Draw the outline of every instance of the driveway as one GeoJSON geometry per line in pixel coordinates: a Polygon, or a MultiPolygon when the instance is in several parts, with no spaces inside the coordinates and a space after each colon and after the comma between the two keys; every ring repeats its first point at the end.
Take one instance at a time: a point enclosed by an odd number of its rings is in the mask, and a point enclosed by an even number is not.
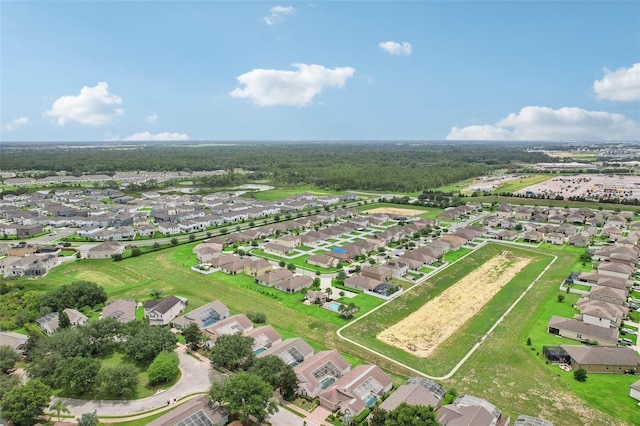
{"type": "Polygon", "coordinates": [[[180,346],[176,351],[179,357],[181,371],[182,375],[178,383],[169,389],[160,392],[152,396],[142,399],[125,401],[91,400],[81,400],[65,398],[54,398],[53,402],[60,399],[73,416],[80,416],[84,413],[96,412],[98,416],[128,416],[145,412],[168,405],[168,402],[173,402],[174,398],[178,400],[190,394],[209,391],[210,383],[210,374],[216,374],[207,361],[201,361],[186,353],[186,346],[180,346]]]}

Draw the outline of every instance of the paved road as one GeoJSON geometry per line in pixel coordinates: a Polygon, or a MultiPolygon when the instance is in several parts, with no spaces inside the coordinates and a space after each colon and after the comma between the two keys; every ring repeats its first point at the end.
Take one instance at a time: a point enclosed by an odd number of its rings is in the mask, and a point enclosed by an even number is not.
{"type": "Polygon", "coordinates": [[[179,357],[182,376],[176,385],[158,394],[142,399],[126,401],[111,401],[81,400],[65,398],[54,398],[53,402],[60,399],[69,410],[71,415],[78,416],[90,412],[96,412],[98,416],[127,416],[149,411],[167,405],[167,401],[171,401],[182,398],[190,394],[208,391],[210,384],[210,374],[214,374],[208,362],[201,361],[187,354],[185,346],[180,346],[176,351],[179,357]]]}

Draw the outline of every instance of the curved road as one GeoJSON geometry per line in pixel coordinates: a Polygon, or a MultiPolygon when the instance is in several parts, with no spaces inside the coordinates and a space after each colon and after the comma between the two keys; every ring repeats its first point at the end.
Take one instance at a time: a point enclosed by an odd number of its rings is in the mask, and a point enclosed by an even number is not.
{"type": "Polygon", "coordinates": [[[168,401],[173,402],[174,398],[178,400],[188,395],[208,391],[210,384],[210,375],[216,373],[211,368],[208,361],[201,361],[186,353],[186,346],[180,346],[176,351],[179,357],[182,376],[176,385],[155,395],[142,399],[118,401],[82,400],[66,398],[54,398],[53,402],[60,399],[67,408],[71,414],[78,417],[85,413],[96,412],[98,416],[131,416],[167,406],[168,401]]]}

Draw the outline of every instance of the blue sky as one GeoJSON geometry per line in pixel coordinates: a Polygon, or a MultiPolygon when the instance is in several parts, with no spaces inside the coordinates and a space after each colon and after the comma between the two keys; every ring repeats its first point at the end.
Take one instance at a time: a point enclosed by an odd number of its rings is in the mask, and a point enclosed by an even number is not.
{"type": "Polygon", "coordinates": [[[337,1],[295,2],[45,1],[0,1],[1,34],[0,49],[0,141],[202,140],[440,140],[444,139],[599,140],[640,140],[640,1],[546,2],[503,1],[393,2],[337,1]]]}

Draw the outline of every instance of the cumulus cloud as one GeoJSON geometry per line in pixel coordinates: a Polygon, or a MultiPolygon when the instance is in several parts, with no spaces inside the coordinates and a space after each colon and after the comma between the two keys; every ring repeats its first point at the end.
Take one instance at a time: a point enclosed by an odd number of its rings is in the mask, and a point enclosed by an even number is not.
{"type": "Polygon", "coordinates": [[[392,41],[387,41],[385,42],[380,42],[379,47],[383,50],[392,55],[403,56],[410,56],[412,53],[412,47],[411,43],[406,42],[400,43],[392,41]]]}
{"type": "Polygon", "coordinates": [[[30,123],[30,121],[28,117],[20,117],[13,120],[9,123],[2,126],[3,129],[8,131],[12,131],[16,129],[21,126],[26,125],[30,123]]]}
{"type": "Polygon", "coordinates": [[[270,9],[270,15],[263,17],[263,21],[269,26],[274,25],[282,21],[284,15],[292,15],[295,13],[295,9],[291,6],[279,6],[274,7],[270,9]]]}
{"type": "Polygon", "coordinates": [[[92,87],[84,86],[81,90],[79,95],[62,96],[55,101],[50,110],[46,111],[45,115],[57,118],[57,123],[62,126],[69,121],[75,121],[83,124],[94,125],[103,125],[110,124],[114,118],[123,114],[123,109],[117,107],[122,104],[122,99],[118,96],[109,92],[107,82],[99,82],[96,86],[92,87]]]}
{"type": "Polygon", "coordinates": [[[189,138],[187,134],[164,132],[153,134],[149,132],[145,131],[146,132],[138,132],[123,139],[126,141],[171,141],[188,140],[189,138]]]}
{"type": "Polygon", "coordinates": [[[146,117],[145,120],[150,123],[153,123],[157,121],[158,116],[154,111],[154,113],[146,117]]]}
{"type": "Polygon", "coordinates": [[[241,86],[233,90],[230,95],[234,97],[251,99],[254,104],[265,106],[285,105],[298,106],[305,106],[311,103],[314,97],[322,92],[325,87],[334,87],[343,88],[347,80],[354,75],[356,69],[348,67],[327,68],[321,65],[293,64],[295,70],[255,69],[236,77],[241,86]]]}
{"type": "Polygon", "coordinates": [[[600,80],[594,81],[593,88],[595,94],[598,99],[603,99],[617,101],[635,101],[640,100],[640,63],[635,63],[631,68],[621,68],[615,71],[604,68],[604,77],[600,80]]]}
{"type": "Polygon", "coordinates": [[[536,141],[565,140],[602,141],[615,140],[638,140],[640,133],[640,123],[627,118],[621,114],[616,114],[600,111],[590,111],[575,107],[566,107],[558,109],[536,106],[528,106],[523,108],[517,113],[511,113],[494,125],[475,125],[461,128],[453,127],[447,136],[447,140],[532,140],[536,141]]]}

